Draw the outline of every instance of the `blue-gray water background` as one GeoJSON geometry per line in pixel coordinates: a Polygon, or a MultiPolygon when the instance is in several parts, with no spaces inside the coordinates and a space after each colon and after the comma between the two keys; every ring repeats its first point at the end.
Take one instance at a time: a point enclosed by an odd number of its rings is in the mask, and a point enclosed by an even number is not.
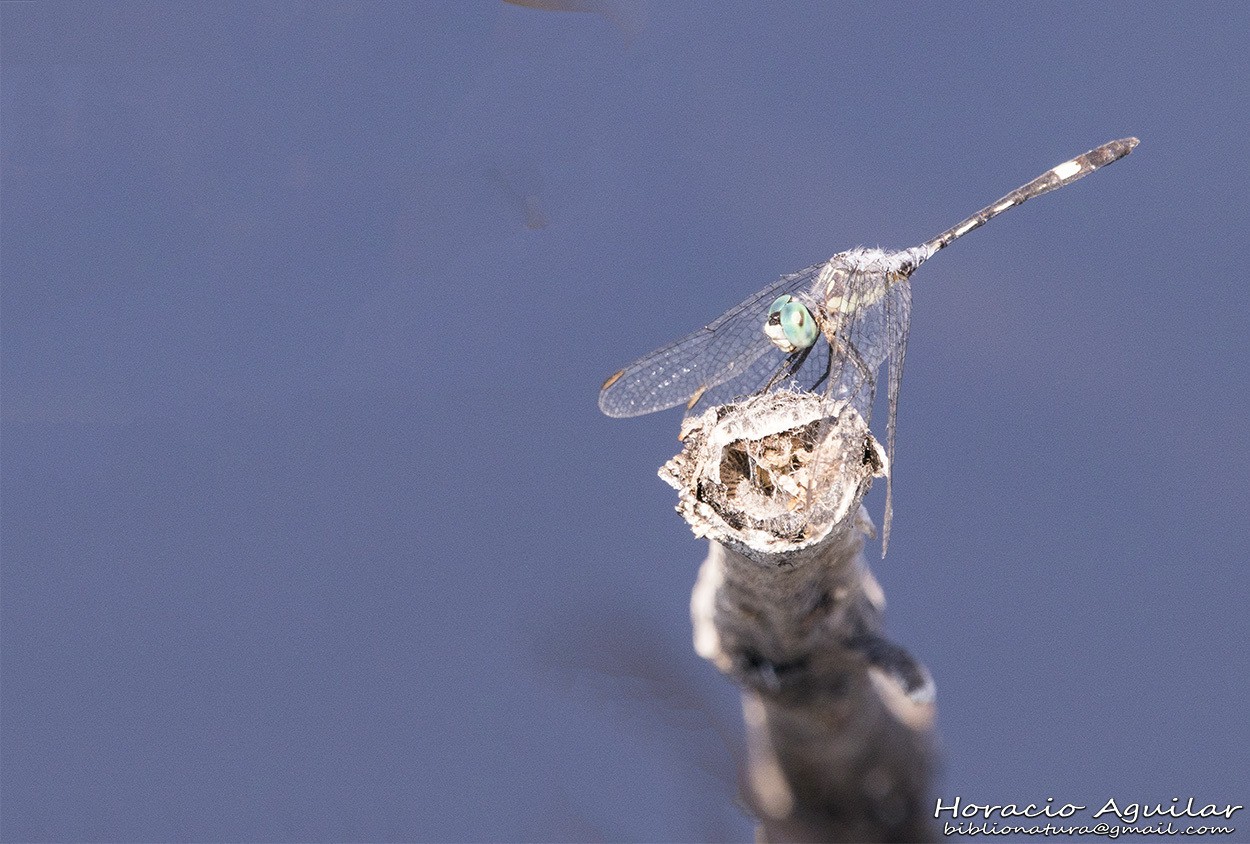
{"type": "Polygon", "coordinates": [[[1068,157],[1127,134],[1143,140],[1129,159],[1005,215],[919,271],[901,410],[891,555],[874,566],[889,598],[888,627],[937,677],[945,765],[938,793],[972,802],[1248,801],[1247,545],[1250,286],[1246,282],[1250,4],[634,4],[621,0],[616,19],[489,3],[5,3],[0,9],[2,543],[1,836],[5,840],[690,840],[751,835],[731,805],[732,765],[710,717],[735,721],[735,691],[690,651],[687,599],[705,545],[691,537],[654,470],[676,449],[677,412],[624,422],[601,417],[594,402],[602,378],[634,357],[700,325],[777,276],[854,245],[911,246],[1068,157]]]}

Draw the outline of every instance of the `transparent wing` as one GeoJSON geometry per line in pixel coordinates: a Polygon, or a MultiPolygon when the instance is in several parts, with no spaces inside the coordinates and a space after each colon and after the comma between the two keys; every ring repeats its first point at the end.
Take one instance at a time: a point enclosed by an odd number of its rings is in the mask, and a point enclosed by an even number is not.
{"type": "MultiPolygon", "coordinates": [[[[690,412],[697,413],[709,407],[726,404],[758,391],[776,375],[786,361],[787,356],[769,342],[764,352],[742,375],[704,392],[690,412]]],[[[814,391],[819,387],[823,388],[823,382],[829,359],[827,339],[820,335],[810,353],[797,372],[790,377],[781,379],[774,385],[774,389],[785,389],[801,391],[814,391]]]]}
{"type": "Polygon", "coordinates": [[[796,294],[811,286],[824,262],[785,276],[756,293],[703,328],[645,356],[609,378],[600,392],[599,407],[605,414],[615,417],[638,416],[689,403],[693,400],[704,406],[756,391],[763,386],[782,363],[784,356],[769,340],[763,330],[768,306],[774,298],[787,293],[796,294]]]}
{"type": "Polygon", "coordinates": [[[822,331],[832,344],[834,352],[827,393],[830,397],[849,401],[866,420],[870,420],[878,384],[878,373],[882,364],[896,359],[905,344],[910,312],[910,292],[906,278],[896,271],[897,264],[882,252],[868,259],[853,253],[843,253],[831,259],[812,295],[821,315],[822,331]]]}
{"type": "Polygon", "coordinates": [[[910,286],[906,278],[883,285],[878,277],[871,284],[885,286],[884,294],[859,307],[845,318],[839,337],[845,338],[848,353],[839,368],[848,396],[854,400],[866,420],[871,418],[872,403],[877,391],[879,371],[883,364],[889,364],[888,387],[890,415],[887,438],[891,440],[902,364],[910,318],[910,286]]]}
{"type": "Polygon", "coordinates": [[[894,465],[898,399],[901,383],[909,327],[911,298],[909,281],[904,279],[892,288],[885,301],[885,336],[889,345],[888,404],[887,437],[886,448],[889,464],[886,477],[887,490],[882,532],[882,552],[883,558],[888,548],[893,511],[892,502],[892,480],[894,465]]]}
{"type": "MultiPolygon", "coordinates": [[[[847,400],[869,422],[877,392],[880,366],[888,363],[887,399],[889,416],[887,423],[886,449],[890,464],[887,476],[887,500],[883,523],[883,551],[887,544],[892,515],[892,477],[897,407],[910,318],[911,294],[907,277],[891,274],[892,267],[886,261],[873,261],[862,264],[848,263],[842,267],[843,274],[833,287],[829,301],[831,305],[824,310],[825,331],[832,338],[834,350],[828,393],[832,397],[847,400]],[[840,301],[842,307],[831,306],[840,301]]],[[[811,477],[818,479],[830,474],[819,465],[826,459],[836,459],[836,449],[830,449],[830,455],[817,455],[817,466],[811,477]]],[[[818,496],[823,491],[817,488],[810,491],[818,496]]]]}

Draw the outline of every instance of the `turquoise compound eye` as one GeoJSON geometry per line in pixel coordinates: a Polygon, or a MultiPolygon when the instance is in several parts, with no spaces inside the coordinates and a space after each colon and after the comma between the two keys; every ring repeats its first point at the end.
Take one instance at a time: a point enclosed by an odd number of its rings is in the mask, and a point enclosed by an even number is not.
{"type": "Polygon", "coordinates": [[[815,320],[808,309],[791,295],[784,295],[775,299],[770,306],[765,326],[765,332],[773,343],[784,352],[789,353],[809,348],[815,343],[818,336],[818,328],[815,320]]]}
{"type": "Polygon", "coordinates": [[[782,306],[780,310],[781,326],[787,340],[797,349],[808,349],[816,342],[818,334],[818,328],[808,309],[800,302],[793,300],[782,306]]]}
{"type": "Polygon", "coordinates": [[[769,318],[769,322],[773,322],[774,316],[779,314],[783,306],[793,301],[793,297],[789,295],[782,295],[772,302],[769,308],[768,314],[769,318]]]}

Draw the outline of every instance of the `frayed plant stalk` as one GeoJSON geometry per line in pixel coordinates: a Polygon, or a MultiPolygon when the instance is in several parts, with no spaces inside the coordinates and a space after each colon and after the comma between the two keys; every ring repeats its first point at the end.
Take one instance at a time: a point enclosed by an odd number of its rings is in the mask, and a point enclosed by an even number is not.
{"type": "Polygon", "coordinates": [[[926,669],[883,634],[884,596],[863,555],[864,539],[875,531],[861,502],[873,479],[889,472],[884,451],[854,407],[813,394],[784,391],[757,395],[741,403],[713,408],[683,425],[683,450],[663,467],[659,475],[679,491],[679,510],[697,536],[709,538],[710,548],[691,598],[695,649],[742,688],[748,748],[744,798],[757,816],[761,841],[921,841],[935,838],[928,814],[934,759],[934,685],[926,669]]]}

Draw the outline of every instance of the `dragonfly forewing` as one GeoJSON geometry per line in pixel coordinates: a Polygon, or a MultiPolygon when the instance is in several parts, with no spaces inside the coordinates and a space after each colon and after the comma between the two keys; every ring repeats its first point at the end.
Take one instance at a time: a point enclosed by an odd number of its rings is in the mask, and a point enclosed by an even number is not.
{"type": "Polygon", "coordinates": [[[731,398],[758,391],[783,363],[784,356],[769,340],[763,329],[768,304],[780,295],[806,293],[823,264],[817,264],[781,278],[753,295],[706,326],[641,358],[606,380],[600,392],[599,407],[607,415],[615,417],[637,416],[677,406],[731,398]]]}

